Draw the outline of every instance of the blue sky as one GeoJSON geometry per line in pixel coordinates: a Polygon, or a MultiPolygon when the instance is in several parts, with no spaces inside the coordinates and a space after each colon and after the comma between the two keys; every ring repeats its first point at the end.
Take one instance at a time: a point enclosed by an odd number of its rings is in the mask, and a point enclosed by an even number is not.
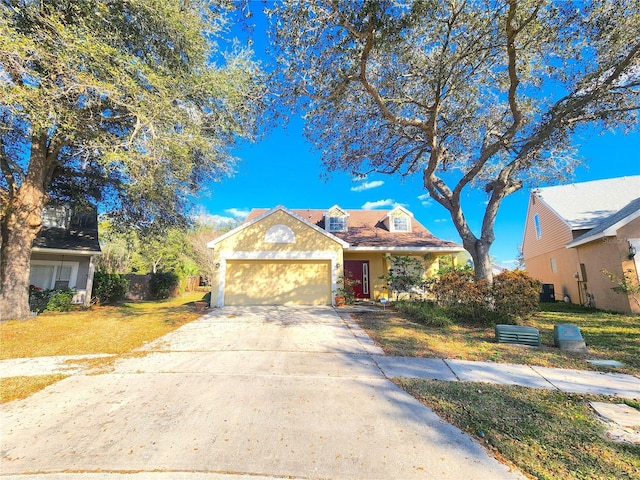
{"type": "MultiPolygon", "coordinates": [[[[346,209],[374,208],[387,209],[398,204],[407,207],[423,225],[439,238],[461,242],[447,211],[434,201],[424,197],[425,192],[419,175],[404,179],[386,175],[371,175],[365,179],[356,181],[347,173],[333,173],[327,180],[320,177],[325,173],[320,156],[302,136],[302,120],[294,119],[286,130],[277,128],[257,144],[244,144],[234,152],[239,159],[234,176],[209,185],[197,201],[199,211],[214,220],[242,220],[252,208],[271,208],[280,205],[293,209],[309,208],[324,209],[337,204],[346,209]]],[[[575,171],[574,181],[578,182],[640,174],[640,131],[627,135],[609,133],[586,140],[578,151],[585,163],[575,171]]],[[[524,189],[506,198],[499,212],[495,227],[496,238],[490,253],[505,267],[513,267],[524,232],[524,221],[530,189],[524,189]]],[[[469,199],[469,207],[465,213],[477,235],[487,199],[483,192],[474,192],[469,199]]]]}
{"type": "MultiPolygon", "coordinates": [[[[302,136],[303,120],[294,117],[287,128],[273,130],[257,144],[242,144],[234,153],[239,159],[234,176],[206,186],[201,197],[196,199],[198,212],[217,222],[242,220],[252,208],[272,208],[279,205],[292,209],[310,208],[325,209],[337,204],[346,209],[374,208],[387,209],[401,204],[411,211],[420,222],[436,236],[446,240],[461,242],[447,211],[434,201],[427,198],[419,175],[403,179],[394,176],[372,175],[363,180],[355,181],[350,174],[335,172],[327,179],[322,177],[325,172],[322,166],[320,155],[302,136]]],[[[578,182],[640,174],[640,132],[636,131],[628,135],[608,133],[581,141],[578,152],[585,165],[576,169],[573,181],[578,182]]],[[[528,187],[508,197],[502,203],[495,226],[496,239],[490,252],[499,263],[507,267],[513,267],[522,241],[527,204],[530,191],[528,187]]],[[[482,192],[474,191],[463,201],[466,216],[474,232],[479,235],[480,224],[485,207],[486,196],[482,192]]],[[[257,27],[253,35],[254,47],[258,52],[264,47],[264,17],[257,11],[257,27]]]]}

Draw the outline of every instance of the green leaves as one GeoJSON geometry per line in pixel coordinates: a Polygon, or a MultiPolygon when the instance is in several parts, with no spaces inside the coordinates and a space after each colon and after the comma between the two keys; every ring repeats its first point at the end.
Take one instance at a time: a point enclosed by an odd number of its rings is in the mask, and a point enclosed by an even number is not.
{"type": "MultiPolygon", "coordinates": [[[[116,176],[119,193],[127,197],[141,196],[157,206],[156,216],[178,214],[189,194],[197,190],[205,179],[228,175],[233,161],[230,150],[237,138],[253,138],[264,92],[261,71],[248,52],[240,49],[221,55],[215,43],[227,19],[220,16],[224,10],[208,1],[150,0],[26,1],[14,0],[0,5],[0,64],[2,75],[0,109],[2,128],[13,130],[19,124],[26,126],[23,144],[29,144],[31,135],[45,131],[50,151],[64,144],[68,158],[84,158],[84,166],[95,163],[116,176]]],[[[28,158],[15,158],[11,165],[17,178],[24,178],[28,168],[28,158]]],[[[119,207],[141,206],[141,202],[123,201],[119,207]]],[[[5,152],[10,139],[5,135],[3,142],[5,152]]],[[[50,162],[66,161],[58,156],[50,162]]]]}

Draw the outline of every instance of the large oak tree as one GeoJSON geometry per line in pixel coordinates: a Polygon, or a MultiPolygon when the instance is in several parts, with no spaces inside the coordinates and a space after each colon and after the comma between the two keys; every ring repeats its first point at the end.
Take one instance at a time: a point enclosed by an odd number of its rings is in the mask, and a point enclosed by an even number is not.
{"type": "Polygon", "coordinates": [[[453,0],[317,0],[309,2],[282,0],[271,8],[271,34],[281,68],[277,83],[284,86],[283,98],[306,113],[306,135],[320,149],[328,171],[345,170],[357,173],[377,172],[402,175],[421,174],[428,194],[448,210],[466,248],[474,259],[476,279],[492,279],[489,250],[495,238],[494,223],[502,200],[525,185],[565,178],[576,164],[574,134],[605,129],[627,130],[637,128],[640,97],[640,1],[453,0]],[[466,208],[485,208],[480,232],[474,233],[464,214],[466,208]],[[479,188],[487,193],[487,205],[462,205],[469,188],[479,188]]]}
{"type": "Polygon", "coordinates": [[[259,113],[263,87],[262,73],[247,53],[223,39],[228,30],[225,20],[231,2],[198,0],[3,0],[0,4],[0,216],[0,319],[29,317],[28,290],[30,255],[33,241],[41,227],[43,207],[52,199],[80,201],[88,197],[105,202],[117,213],[116,223],[128,222],[140,226],[171,224],[181,219],[189,198],[206,180],[228,174],[232,159],[230,150],[237,138],[252,138],[259,113]],[[229,45],[229,52],[223,54],[217,43],[229,45]]]}

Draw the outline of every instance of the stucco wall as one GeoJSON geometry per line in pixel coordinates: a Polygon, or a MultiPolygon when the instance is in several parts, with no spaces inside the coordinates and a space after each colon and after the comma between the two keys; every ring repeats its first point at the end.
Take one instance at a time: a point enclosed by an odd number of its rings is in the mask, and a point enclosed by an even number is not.
{"type": "Polygon", "coordinates": [[[605,269],[618,277],[622,276],[622,266],[623,254],[627,253],[626,243],[615,237],[608,237],[576,247],[580,263],[584,263],[587,274],[587,289],[594,297],[596,308],[627,313],[631,312],[628,297],[612,290],[613,285],[609,279],[601,270],[605,269]]]}

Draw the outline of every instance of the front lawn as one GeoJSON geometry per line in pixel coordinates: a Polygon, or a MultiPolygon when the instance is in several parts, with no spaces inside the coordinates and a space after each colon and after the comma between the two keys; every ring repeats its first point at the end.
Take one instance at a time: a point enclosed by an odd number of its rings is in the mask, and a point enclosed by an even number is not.
{"type": "Polygon", "coordinates": [[[542,346],[538,348],[496,343],[493,327],[456,324],[446,327],[426,326],[390,308],[376,311],[360,311],[352,315],[357,321],[388,355],[428,357],[499,362],[565,368],[601,370],[640,375],[640,316],[606,313],[557,303],[553,304],[542,304],[544,310],[523,324],[537,328],[541,332],[542,346]],[[577,325],[585,339],[589,354],[562,351],[553,346],[554,325],[565,323],[577,325]],[[624,367],[611,369],[593,366],[586,359],[602,359],[615,360],[624,363],[624,367]]]}
{"type": "MultiPolygon", "coordinates": [[[[135,303],[125,303],[119,306],[95,306],[90,309],[65,313],[50,312],[41,314],[30,320],[5,322],[0,324],[0,359],[66,355],[77,355],[102,353],[120,355],[127,354],[149,342],[158,338],[199,317],[203,313],[196,313],[190,303],[203,297],[203,292],[194,292],[179,298],[159,301],[150,301],[135,303]]],[[[58,375],[49,375],[40,377],[20,377],[0,380],[0,401],[4,402],[24,397],[65,377],[58,375]]],[[[115,356],[107,359],[99,359],[100,363],[115,361],[115,356]]]]}

